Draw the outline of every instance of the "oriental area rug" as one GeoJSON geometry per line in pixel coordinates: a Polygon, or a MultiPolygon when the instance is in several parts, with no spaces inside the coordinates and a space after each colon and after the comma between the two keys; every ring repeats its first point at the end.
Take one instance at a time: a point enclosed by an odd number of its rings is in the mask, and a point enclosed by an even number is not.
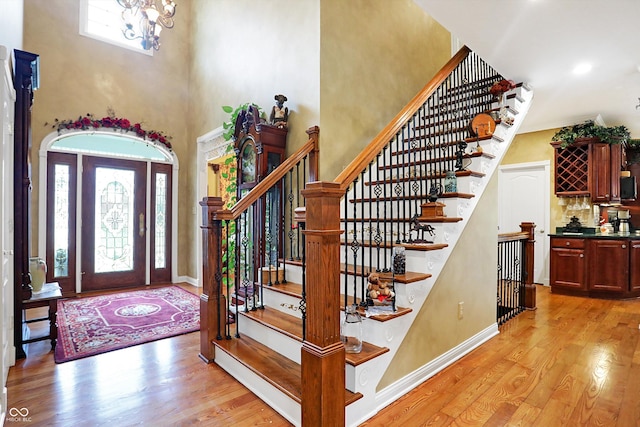
{"type": "Polygon", "coordinates": [[[54,354],[55,362],[60,363],[78,359],[199,330],[199,297],[176,286],[165,287],[64,300],[58,301],[57,323],[58,327],[58,339],[54,354]]]}

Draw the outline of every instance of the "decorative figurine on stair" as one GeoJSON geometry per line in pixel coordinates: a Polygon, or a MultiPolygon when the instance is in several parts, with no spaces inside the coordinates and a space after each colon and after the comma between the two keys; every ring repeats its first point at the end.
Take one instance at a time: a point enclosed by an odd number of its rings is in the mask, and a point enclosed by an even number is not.
{"type": "Polygon", "coordinates": [[[277,127],[282,128],[286,128],[288,125],[288,107],[284,107],[284,102],[288,101],[287,100],[287,96],[280,94],[274,96],[274,98],[277,102],[275,106],[273,106],[272,111],[270,117],[270,124],[277,127]]]}
{"type": "Polygon", "coordinates": [[[410,236],[412,231],[416,231],[417,232],[415,240],[411,239],[410,240],[411,243],[425,243],[430,244],[434,242],[425,239],[425,232],[431,236],[435,236],[434,229],[431,225],[427,224],[421,224],[419,220],[417,212],[411,219],[410,224],[410,236]]]}
{"type": "Polygon", "coordinates": [[[427,198],[429,202],[436,202],[438,198],[442,195],[442,185],[439,183],[432,183],[427,198]]]}
{"type": "Polygon", "coordinates": [[[385,278],[381,277],[379,273],[373,272],[368,275],[367,296],[367,305],[372,306],[377,304],[386,304],[391,303],[391,301],[395,296],[392,284],[385,278]]]}

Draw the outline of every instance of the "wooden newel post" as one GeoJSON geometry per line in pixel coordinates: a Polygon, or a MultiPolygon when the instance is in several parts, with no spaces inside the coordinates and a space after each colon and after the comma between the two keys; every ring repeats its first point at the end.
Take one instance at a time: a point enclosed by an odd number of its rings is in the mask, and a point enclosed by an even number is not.
{"type": "Polygon", "coordinates": [[[526,262],[525,269],[526,273],[525,280],[525,308],[529,310],[536,310],[536,286],[534,282],[534,267],[535,237],[534,232],[536,225],[531,222],[521,222],[520,227],[522,232],[526,232],[529,236],[525,244],[526,262]]]}
{"type": "Polygon", "coordinates": [[[214,359],[214,348],[212,343],[213,339],[222,339],[222,333],[226,320],[226,304],[225,297],[221,291],[221,242],[222,230],[221,221],[214,219],[216,212],[223,209],[223,200],[219,197],[206,197],[199,203],[202,208],[202,242],[203,266],[202,283],[203,291],[200,297],[200,351],[199,358],[210,364],[214,359]]]}
{"type": "Polygon", "coordinates": [[[306,227],[304,231],[306,244],[306,338],[303,342],[301,358],[302,362],[302,425],[306,427],[315,426],[345,426],[345,349],[340,337],[340,267],[339,263],[340,227],[340,200],[344,193],[336,183],[313,182],[308,184],[302,193],[306,201],[306,227]]]}

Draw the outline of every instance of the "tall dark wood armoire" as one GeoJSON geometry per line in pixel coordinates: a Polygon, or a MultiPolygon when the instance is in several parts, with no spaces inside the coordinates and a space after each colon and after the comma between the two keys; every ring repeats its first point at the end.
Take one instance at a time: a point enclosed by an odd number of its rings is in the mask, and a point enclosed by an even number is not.
{"type": "Polygon", "coordinates": [[[23,308],[22,301],[31,297],[31,278],[29,272],[29,259],[31,255],[31,230],[32,226],[31,209],[31,118],[33,99],[33,92],[39,87],[39,55],[15,49],[15,70],[14,87],[16,91],[15,115],[14,150],[14,341],[16,348],[16,358],[25,358],[26,354],[23,346],[24,336],[22,317],[23,308]]]}

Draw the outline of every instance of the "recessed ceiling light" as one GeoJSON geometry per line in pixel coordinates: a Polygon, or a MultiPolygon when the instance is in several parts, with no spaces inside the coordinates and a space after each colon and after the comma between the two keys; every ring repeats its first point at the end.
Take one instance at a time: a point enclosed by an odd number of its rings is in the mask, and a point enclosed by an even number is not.
{"type": "Polygon", "coordinates": [[[592,65],[589,63],[582,63],[578,65],[573,69],[573,73],[577,75],[580,75],[588,73],[592,69],[592,65]]]}

